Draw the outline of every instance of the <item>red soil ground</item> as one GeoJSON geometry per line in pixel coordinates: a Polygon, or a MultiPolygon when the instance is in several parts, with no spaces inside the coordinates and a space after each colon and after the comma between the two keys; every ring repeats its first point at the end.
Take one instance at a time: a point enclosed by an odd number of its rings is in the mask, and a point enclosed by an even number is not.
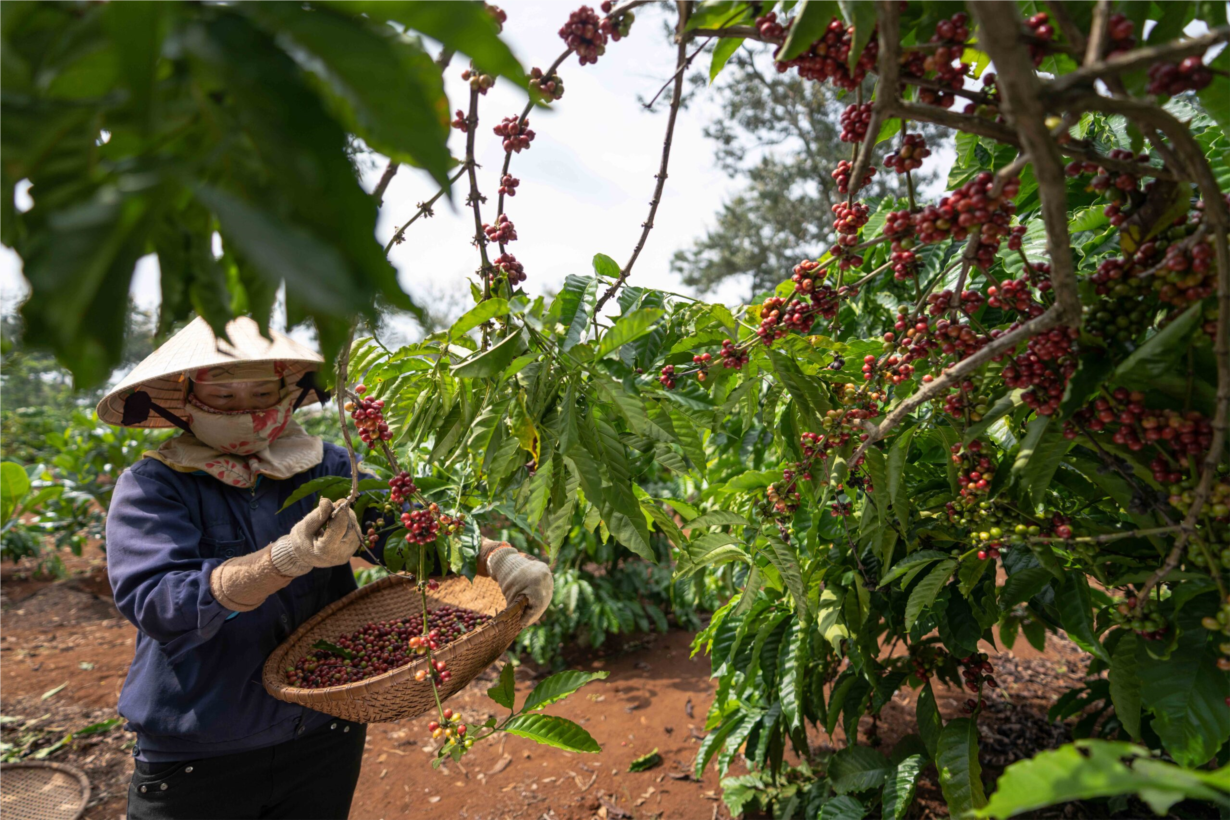
{"type": "MultiPolygon", "coordinates": [[[[714,691],[707,657],[690,658],[691,634],[676,631],[630,640],[604,655],[589,653],[570,658],[572,668],[605,669],[611,675],[550,710],[584,725],[605,749],[598,755],[571,754],[512,736],[479,744],[462,761],[431,769],[435,749],[425,726],[431,717],[370,726],[363,770],[351,817],[365,820],[392,817],[541,820],[588,820],[592,818],[729,818],[712,767],[699,782],[688,775],[714,691]],[[664,764],[643,773],[627,773],[630,761],[657,748],[664,764]]],[[[0,621],[0,707],[4,740],[37,752],[75,730],[116,717],[115,704],[129,664],[136,632],[111,604],[101,553],[70,561],[71,579],[54,584],[21,578],[21,568],[4,567],[0,621]]],[[[1046,722],[1045,709],[1057,692],[1080,680],[1084,669],[1081,653],[1065,641],[1052,639],[1045,654],[1036,653],[1022,639],[1013,650],[992,653],[1002,688],[981,722],[984,767],[989,777],[1018,758],[1065,741],[1066,729],[1046,722]]],[[[47,758],[79,766],[90,776],[94,792],[86,818],[113,820],[124,817],[127,782],[131,774],[131,736],[118,727],[70,742],[47,758]]],[[[886,748],[915,729],[912,692],[903,692],[886,708],[875,728],[886,748]]],[[[469,722],[477,724],[500,709],[484,695],[495,674],[495,667],[449,702],[469,722]]],[[[945,815],[932,770],[920,789],[919,817],[945,815]]],[[[937,691],[944,715],[956,716],[965,697],[958,691],[937,691]]],[[[815,749],[839,747],[846,741],[839,729],[835,737],[812,733],[815,749]]],[[[534,671],[526,665],[517,670],[519,698],[533,687],[534,671]]],[[[864,718],[860,733],[871,731],[870,719],[864,718]]]]}

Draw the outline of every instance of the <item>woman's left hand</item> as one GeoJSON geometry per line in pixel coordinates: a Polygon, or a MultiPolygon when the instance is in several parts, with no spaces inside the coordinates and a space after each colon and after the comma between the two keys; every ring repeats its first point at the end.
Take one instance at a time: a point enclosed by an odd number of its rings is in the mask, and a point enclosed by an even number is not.
{"type": "Polygon", "coordinates": [[[536,622],[550,604],[553,596],[553,580],[550,569],[546,564],[520,552],[507,543],[483,539],[478,562],[479,574],[488,574],[498,583],[507,602],[511,604],[519,596],[524,595],[529,603],[522,615],[521,622],[522,629],[536,622]]]}

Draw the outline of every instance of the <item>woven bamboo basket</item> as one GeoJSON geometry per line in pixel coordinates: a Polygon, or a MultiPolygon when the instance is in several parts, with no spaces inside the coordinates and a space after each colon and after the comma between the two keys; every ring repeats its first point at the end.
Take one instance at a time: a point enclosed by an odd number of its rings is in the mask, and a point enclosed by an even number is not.
{"type": "MultiPolygon", "coordinates": [[[[321,639],[332,642],[368,623],[399,619],[421,612],[421,597],[415,585],[398,576],[390,576],[355,591],[322,610],[306,622],[268,657],[263,670],[263,683],[269,694],[280,700],[301,705],[347,720],[360,723],[391,722],[420,715],[436,705],[430,680],[415,681],[415,672],[428,667],[425,655],[406,665],[363,681],[318,689],[296,688],[287,683],[286,668],[310,652],[313,644],[321,639]]],[[[509,606],[495,581],[485,577],[476,577],[473,582],[463,577],[451,577],[441,581],[437,589],[427,593],[428,611],[443,605],[459,606],[494,617],[492,621],[432,653],[434,658],[446,662],[452,678],[438,687],[442,701],[461,689],[493,663],[507,650],[520,631],[521,614],[529,602],[522,596],[509,606]]]]}
{"type": "Polygon", "coordinates": [[[6,820],[76,820],[82,816],[88,803],[91,792],[89,781],[85,774],[75,767],[51,762],[22,761],[0,765],[0,815],[6,820]]]}

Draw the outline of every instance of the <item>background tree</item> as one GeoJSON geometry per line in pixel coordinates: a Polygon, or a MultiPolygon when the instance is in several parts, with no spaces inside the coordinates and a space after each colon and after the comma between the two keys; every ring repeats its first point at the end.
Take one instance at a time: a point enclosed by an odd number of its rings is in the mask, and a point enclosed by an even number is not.
{"type": "MultiPolygon", "coordinates": [[[[840,113],[853,99],[829,85],[806,81],[793,72],[781,74],[774,67],[771,47],[744,44],[734,53],[712,91],[721,106],[721,115],[705,128],[705,134],[715,142],[715,161],[732,178],[744,181],[744,187],[719,208],[712,228],[674,255],[671,268],[690,286],[707,293],[734,277],[751,277],[746,292],[748,298],[772,289],[800,259],[819,257],[833,240],[829,216],[833,204],[844,199],[832,177],[833,168],[850,157],[851,144],[841,141],[840,113]]],[[[904,177],[886,171],[880,166],[867,192],[869,198],[906,195],[904,177]]],[[[938,175],[933,163],[914,173],[916,187],[923,188],[934,182],[938,175]]],[[[690,76],[694,96],[711,82],[707,72],[690,76]]],[[[942,142],[937,134],[945,130],[927,126],[918,129],[933,147],[942,142]]],[[[896,139],[880,144],[879,161],[895,147],[896,139]]]]}

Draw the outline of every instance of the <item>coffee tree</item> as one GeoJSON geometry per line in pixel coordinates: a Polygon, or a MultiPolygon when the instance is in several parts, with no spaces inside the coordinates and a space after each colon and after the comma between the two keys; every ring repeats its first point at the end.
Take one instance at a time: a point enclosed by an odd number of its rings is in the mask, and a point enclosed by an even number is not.
{"type": "MultiPolygon", "coordinates": [[[[532,298],[520,287],[537,274],[516,260],[516,196],[515,155],[534,148],[533,106],[560,104],[568,63],[615,59],[641,1],[575,10],[560,29],[564,53],[529,77],[530,101],[521,112],[479,113],[493,76],[471,65],[469,102],[451,120],[466,142],[459,170],[474,223],[475,305],[448,330],[395,350],[370,337],[341,347],[338,385],[351,399],[377,481],[355,488],[357,505],[394,505],[412,480],[417,508],[403,528],[388,516],[390,569],[468,571],[479,526],[497,514],[551,561],[576,522],[652,561],[662,540],[670,543],[679,580],[720,572],[739,588],[695,641],[710,658],[718,686],[695,767],[725,769],[741,752],[753,774],[722,781],[732,813],[757,805],[783,817],[906,816],[920,772],[933,764],[952,814],[1002,817],[1062,800],[1139,795],[1159,813],[1185,797],[1226,804],[1230,724],[1230,471],[1225,440],[1230,399],[1230,254],[1227,250],[1228,100],[1225,9],[1217,3],[1024,3],[678,3],[676,58],[660,164],[641,238],[623,263],[599,252],[592,275],[569,275],[555,299],[532,298]],[[780,70],[846,93],[841,126],[851,157],[831,172],[844,197],[825,215],[837,240],[821,258],[800,260],[763,303],[732,308],[634,284],[633,272],[662,200],[686,68],[711,45],[714,72],[747,40],[767,43],[780,70]],[[990,799],[980,773],[977,723],[999,684],[988,649],[1024,637],[1041,647],[1048,632],[1064,633],[1089,656],[1089,684],[1057,699],[1060,713],[1082,712],[1077,743],[1008,768],[990,799]],[[904,688],[917,690],[917,731],[886,753],[858,727],[904,688]],[[957,153],[944,195],[925,202],[908,180],[934,161],[918,123],[952,129],[957,153]],[[904,198],[862,198],[872,168],[907,179],[904,198]],[[478,169],[473,146],[491,133],[507,151],[500,169],[478,169]],[[940,683],[966,692],[962,715],[941,716],[935,692],[940,683]],[[847,738],[828,758],[813,756],[807,725],[847,738]],[[655,495],[664,469],[679,491],[655,495]]],[[[406,221],[389,244],[406,241],[435,198],[406,221]]]]}

